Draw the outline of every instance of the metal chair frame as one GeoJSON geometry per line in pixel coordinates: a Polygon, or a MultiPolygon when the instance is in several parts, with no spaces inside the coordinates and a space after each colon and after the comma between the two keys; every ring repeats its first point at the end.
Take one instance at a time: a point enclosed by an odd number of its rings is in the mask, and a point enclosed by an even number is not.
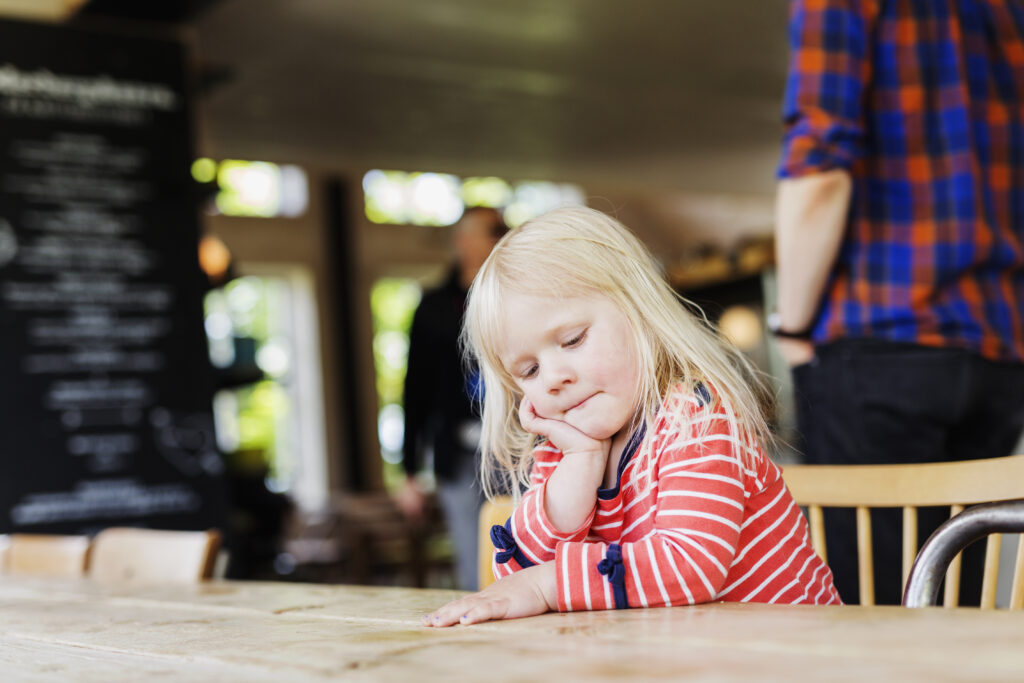
{"type": "MultiPolygon", "coordinates": [[[[912,566],[903,597],[903,605],[909,607],[937,606],[940,585],[950,564],[959,553],[970,544],[991,534],[1024,532],[1024,500],[1013,500],[978,505],[965,510],[942,524],[923,545],[912,566]]],[[[1024,553],[1019,552],[1015,568],[1010,605],[1011,609],[1024,608],[1024,553]]]]}

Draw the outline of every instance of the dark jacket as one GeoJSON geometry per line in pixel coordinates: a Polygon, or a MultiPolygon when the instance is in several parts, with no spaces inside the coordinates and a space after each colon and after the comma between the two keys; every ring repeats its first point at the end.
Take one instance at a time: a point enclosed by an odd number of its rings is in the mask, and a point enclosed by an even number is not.
{"type": "Polygon", "coordinates": [[[408,474],[414,474],[422,466],[421,456],[428,444],[433,447],[435,476],[442,479],[453,477],[462,458],[472,458],[477,450],[461,443],[460,432],[466,423],[479,419],[471,396],[475,382],[475,367],[468,367],[463,363],[458,341],[462,323],[467,292],[460,286],[457,268],[453,268],[443,286],[425,293],[415,313],[410,334],[408,363],[404,392],[405,425],[403,451],[403,467],[408,474]]]}

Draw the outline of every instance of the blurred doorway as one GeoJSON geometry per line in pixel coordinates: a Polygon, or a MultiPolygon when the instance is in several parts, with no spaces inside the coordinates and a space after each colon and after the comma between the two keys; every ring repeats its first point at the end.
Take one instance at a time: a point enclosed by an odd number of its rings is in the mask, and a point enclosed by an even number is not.
{"type": "Polygon", "coordinates": [[[209,341],[211,362],[219,371],[222,386],[215,396],[214,409],[219,444],[233,466],[251,471],[265,470],[267,489],[286,495],[302,509],[319,509],[328,502],[328,484],[319,329],[312,272],[301,266],[286,264],[247,265],[243,275],[208,293],[205,302],[206,328],[209,341]]]}

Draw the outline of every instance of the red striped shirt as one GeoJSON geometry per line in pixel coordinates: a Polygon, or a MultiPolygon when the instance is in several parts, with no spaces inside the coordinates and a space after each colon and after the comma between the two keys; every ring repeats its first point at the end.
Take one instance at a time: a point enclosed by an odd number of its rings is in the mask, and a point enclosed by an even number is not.
{"type": "Polygon", "coordinates": [[[638,458],[632,456],[621,471],[618,489],[601,489],[591,517],[578,530],[560,534],[544,513],[545,484],[563,456],[546,440],[535,449],[531,485],[507,524],[516,547],[495,549],[494,575],[499,579],[526,566],[555,561],[558,580],[558,603],[561,611],[604,609],[627,606],[669,606],[701,603],[714,600],[777,603],[840,604],[829,569],[811,547],[805,518],[784,485],[779,468],[756,446],[740,444],[731,434],[726,414],[705,406],[697,395],[676,395],[675,400],[684,400],[683,420],[666,417],[672,411],[664,409],[636,453],[653,441],[653,479],[636,467],[638,458]],[[504,564],[497,561],[498,551],[515,551],[504,564]]]}

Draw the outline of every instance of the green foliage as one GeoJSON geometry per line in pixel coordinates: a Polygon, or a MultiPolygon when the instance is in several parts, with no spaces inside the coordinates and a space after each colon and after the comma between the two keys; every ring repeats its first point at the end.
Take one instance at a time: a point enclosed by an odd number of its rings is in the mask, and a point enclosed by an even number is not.
{"type": "Polygon", "coordinates": [[[267,284],[263,278],[249,276],[232,280],[224,288],[229,307],[229,311],[235,336],[242,337],[252,337],[260,344],[264,343],[269,336],[270,320],[268,301],[267,284]]]}
{"type": "Polygon", "coordinates": [[[374,335],[373,346],[379,404],[382,407],[389,404],[401,404],[408,354],[408,342],[412,319],[421,297],[421,289],[413,279],[383,278],[375,283],[371,291],[371,310],[373,319],[374,335]]]}
{"type": "MultiPolygon", "coordinates": [[[[237,435],[236,450],[241,453],[260,453],[267,466],[270,476],[280,482],[289,482],[293,466],[293,458],[288,437],[291,427],[291,401],[285,385],[274,379],[266,379],[256,383],[226,390],[234,396],[235,412],[233,430],[237,435]]],[[[232,338],[253,338],[258,352],[274,338],[284,335],[287,300],[287,284],[279,279],[248,276],[234,279],[221,288],[210,292],[205,299],[205,312],[208,319],[212,316],[226,316],[230,321],[230,331],[226,338],[229,345],[232,338]]],[[[217,340],[211,338],[211,347],[217,340]]]]}

